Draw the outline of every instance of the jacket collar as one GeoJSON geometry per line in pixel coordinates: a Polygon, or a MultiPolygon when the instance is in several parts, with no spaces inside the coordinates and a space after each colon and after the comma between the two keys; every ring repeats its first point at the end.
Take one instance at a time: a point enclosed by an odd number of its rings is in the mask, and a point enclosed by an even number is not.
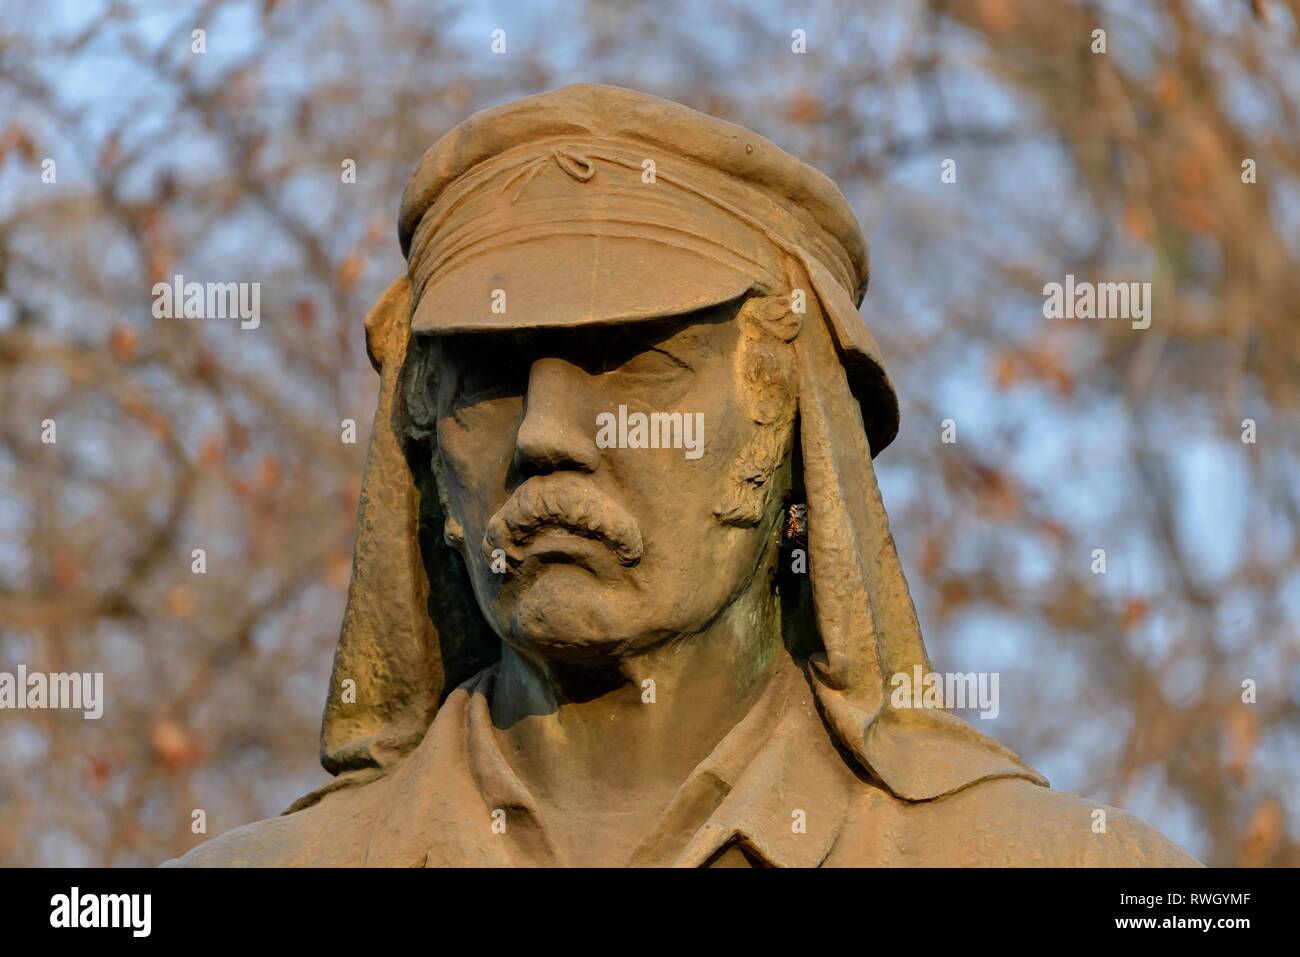
{"type": "MultiPolygon", "coordinates": [[[[853,788],[862,786],[839,755],[819,717],[805,677],[793,660],[783,656],[782,663],[755,705],[681,785],[658,822],[635,851],[630,862],[634,866],[704,867],[729,846],[738,845],[750,860],[766,866],[815,867],[825,859],[840,830],[853,788]]],[[[491,723],[490,703],[495,677],[495,665],[455,692],[438,715],[429,737],[448,732],[462,738],[461,745],[438,749],[445,755],[463,755],[463,764],[438,771],[470,779],[489,812],[504,811],[508,826],[495,843],[508,853],[509,863],[540,866],[560,866],[538,805],[502,755],[491,723]]]]}

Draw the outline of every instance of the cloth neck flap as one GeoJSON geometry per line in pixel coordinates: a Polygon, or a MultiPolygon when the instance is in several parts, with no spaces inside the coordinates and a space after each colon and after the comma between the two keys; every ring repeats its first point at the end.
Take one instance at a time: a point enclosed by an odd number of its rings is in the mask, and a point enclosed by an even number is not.
{"type": "MultiPolygon", "coordinates": [[[[893,708],[885,691],[893,674],[929,673],[931,668],[878,487],[860,411],[832,342],[828,322],[808,321],[807,317],[795,342],[803,479],[807,497],[809,566],[818,634],[824,650],[810,658],[808,672],[824,717],[837,737],[879,784],[895,796],[913,801],[930,800],[986,779],[1021,776],[1046,787],[1047,781],[1010,751],[944,710],[893,708]]],[[[817,301],[825,311],[856,310],[844,289],[818,280],[816,272],[809,270],[817,301]]],[[[831,317],[829,325],[847,325],[831,317]]]]}

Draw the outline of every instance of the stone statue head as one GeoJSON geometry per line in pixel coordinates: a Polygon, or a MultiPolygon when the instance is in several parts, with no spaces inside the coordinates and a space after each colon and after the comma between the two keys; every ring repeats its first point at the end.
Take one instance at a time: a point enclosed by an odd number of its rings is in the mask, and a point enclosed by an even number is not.
{"type": "Polygon", "coordinates": [[[403,194],[399,232],[408,267],[366,317],[367,345],[382,386],[362,493],[353,577],[322,730],[322,763],[341,779],[363,782],[384,775],[417,744],[446,693],[497,657],[503,644],[540,661],[579,672],[695,634],[723,615],[778,621],[781,641],[806,667],[827,725],[866,774],[897,797],[925,801],[989,777],[1040,778],[1006,750],[941,710],[893,710],[885,692],[890,674],[930,668],[873,474],[872,460],[897,433],[898,406],[877,348],[857,309],[867,283],[866,243],[848,203],[829,179],[748,130],[644,94],[582,84],[479,113],[451,131],[425,155],[403,194]]]}

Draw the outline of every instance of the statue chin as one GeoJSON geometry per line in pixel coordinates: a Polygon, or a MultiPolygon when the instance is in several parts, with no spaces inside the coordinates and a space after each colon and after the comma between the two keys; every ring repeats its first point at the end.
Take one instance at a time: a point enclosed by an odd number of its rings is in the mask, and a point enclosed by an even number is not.
{"type": "Polygon", "coordinates": [[[644,596],[632,582],[604,579],[580,564],[547,562],[529,570],[501,590],[493,608],[486,610],[497,634],[521,650],[551,659],[594,662],[618,658],[629,652],[657,644],[658,634],[646,634],[636,626],[642,615],[629,616],[629,608],[645,607],[644,596]]]}

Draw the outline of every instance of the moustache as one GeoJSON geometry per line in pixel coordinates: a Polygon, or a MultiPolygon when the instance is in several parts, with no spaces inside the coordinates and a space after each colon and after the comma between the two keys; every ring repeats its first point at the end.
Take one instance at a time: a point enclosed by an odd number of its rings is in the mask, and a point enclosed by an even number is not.
{"type": "Polygon", "coordinates": [[[490,562],[495,549],[503,550],[510,565],[517,566],[523,559],[522,550],[529,540],[545,530],[559,529],[599,542],[611,549],[622,566],[635,565],[641,558],[643,545],[641,532],[634,518],[618,503],[595,490],[583,479],[575,475],[552,475],[528,479],[488,521],[481,548],[490,562]]]}

